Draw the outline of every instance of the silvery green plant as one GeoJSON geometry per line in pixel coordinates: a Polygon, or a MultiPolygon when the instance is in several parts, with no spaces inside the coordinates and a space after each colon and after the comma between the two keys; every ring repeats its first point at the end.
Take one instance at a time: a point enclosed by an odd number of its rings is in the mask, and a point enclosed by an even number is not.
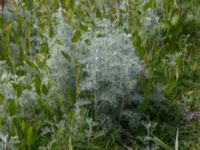
{"type": "Polygon", "coordinates": [[[135,53],[135,50],[131,42],[130,35],[124,33],[122,29],[115,29],[111,22],[105,19],[106,20],[95,20],[95,28],[89,28],[88,32],[82,35],[82,39],[76,44],[76,56],[83,67],[83,72],[86,72],[87,75],[80,80],[81,91],[92,91],[94,94],[94,109],[97,114],[97,120],[101,120],[102,124],[108,125],[108,129],[111,127],[113,122],[120,119],[122,115],[131,114],[132,120],[136,119],[137,122],[140,117],[136,111],[136,107],[133,107],[129,110],[125,110],[128,105],[137,105],[143,101],[143,99],[141,95],[137,93],[138,77],[140,75],[145,71],[144,67],[135,53]]]}

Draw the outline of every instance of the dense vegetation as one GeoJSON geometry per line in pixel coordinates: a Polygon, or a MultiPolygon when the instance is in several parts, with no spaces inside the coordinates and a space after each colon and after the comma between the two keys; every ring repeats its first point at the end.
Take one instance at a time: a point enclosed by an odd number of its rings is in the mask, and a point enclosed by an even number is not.
{"type": "Polygon", "coordinates": [[[0,18],[0,149],[5,150],[117,150],[155,150],[160,149],[173,150],[196,150],[200,149],[200,55],[200,4],[199,0],[86,0],[0,0],[1,11],[0,18]]]}

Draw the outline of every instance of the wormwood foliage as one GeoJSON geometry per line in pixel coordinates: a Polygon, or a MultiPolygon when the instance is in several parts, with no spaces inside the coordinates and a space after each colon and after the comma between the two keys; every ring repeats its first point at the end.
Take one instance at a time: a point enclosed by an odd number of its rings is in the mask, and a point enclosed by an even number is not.
{"type": "MultiPolygon", "coordinates": [[[[136,108],[133,107],[129,110],[124,111],[127,105],[137,105],[142,102],[142,99],[138,93],[136,92],[139,80],[138,76],[144,74],[145,69],[135,54],[135,50],[131,42],[130,35],[125,34],[122,30],[118,29],[114,29],[114,26],[107,20],[95,20],[95,28],[87,29],[89,30],[87,33],[83,34],[81,40],[76,45],[75,52],[81,66],[83,71],[86,75],[80,81],[80,91],[84,93],[88,92],[92,92],[93,96],[94,96],[93,100],[94,110],[96,114],[96,119],[99,120],[102,125],[110,129],[107,130],[113,129],[114,126],[120,126],[119,122],[121,121],[121,117],[127,113],[132,113],[132,117],[137,116],[136,108]]],[[[137,121],[131,120],[135,123],[131,126],[137,126],[137,121]]]]}

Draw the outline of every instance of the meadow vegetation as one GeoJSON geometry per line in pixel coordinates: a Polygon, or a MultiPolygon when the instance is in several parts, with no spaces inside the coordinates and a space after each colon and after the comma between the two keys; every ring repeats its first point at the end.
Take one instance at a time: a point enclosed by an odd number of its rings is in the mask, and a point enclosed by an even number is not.
{"type": "Polygon", "coordinates": [[[137,150],[200,150],[200,145],[200,19],[200,0],[73,0],[0,0],[1,11],[0,16],[0,150],[137,150]]]}

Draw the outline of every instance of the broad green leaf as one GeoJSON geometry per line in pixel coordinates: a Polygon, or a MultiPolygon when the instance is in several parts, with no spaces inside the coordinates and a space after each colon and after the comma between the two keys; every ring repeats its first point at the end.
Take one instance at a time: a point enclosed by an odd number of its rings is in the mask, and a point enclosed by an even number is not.
{"type": "Polygon", "coordinates": [[[174,150],[171,148],[165,143],[161,140],[155,136],[151,138],[152,141],[159,146],[165,149],[166,150],[174,150]]]}
{"type": "Polygon", "coordinates": [[[41,77],[37,74],[34,79],[33,81],[35,86],[35,89],[38,95],[41,95],[41,83],[42,85],[41,77]]]}
{"type": "Polygon", "coordinates": [[[15,100],[11,100],[11,101],[8,108],[9,110],[9,112],[12,116],[16,114],[16,101],[15,100]]]}
{"type": "Polygon", "coordinates": [[[21,84],[19,83],[12,83],[12,85],[17,94],[18,99],[22,94],[23,88],[21,84]]]}
{"type": "Polygon", "coordinates": [[[48,89],[46,85],[44,83],[42,86],[42,91],[46,96],[48,93],[48,89]]]}
{"type": "Polygon", "coordinates": [[[37,74],[34,79],[34,82],[37,87],[41,87],[41,81],[42,83],[41,78],[38,74],[37,74]]]}
{"type": "Polygon", "coordinates": [[[31,146],[33,142],[33,131],[32,127],[29,127],[27,131],[27,141],[26,141],[28,146],[31,147],[31,146]]]}
{"type": "Polygon", "coordinates": [[[68,54],[63,51],[61,51],[62,54],[66,60],[70,63],[71,63],[71,58],[68,54]]]}
{"type": "Polygon", "coordinates": [[[38,66],[42,69],[44,69],[45,65],[46,65],[46,61],[44,55],[40,54],[38,54],[35,56],[35,60],[38,66]]]}
{"type": "Polygon", "coordinates": [[[78,30],[76,30],[72,38],[72,42],[75,43],[79,41],[77,40],[79,40],[81,36],[81,32],[78,30]]]}
{"type": "Polygon", "coordinates": [[[25,60],[26,64],[30,66],[32,68],[36,69],[37,68],[36,64],[32,62],[26,58],[22,58],[25,60]]]}
{"type": "Polygon", "coordinates": [[[96,14],[97,18],[101,18],[101,14],[102,16],[100,9],[98,7],[96,10],[96,14]]]}

